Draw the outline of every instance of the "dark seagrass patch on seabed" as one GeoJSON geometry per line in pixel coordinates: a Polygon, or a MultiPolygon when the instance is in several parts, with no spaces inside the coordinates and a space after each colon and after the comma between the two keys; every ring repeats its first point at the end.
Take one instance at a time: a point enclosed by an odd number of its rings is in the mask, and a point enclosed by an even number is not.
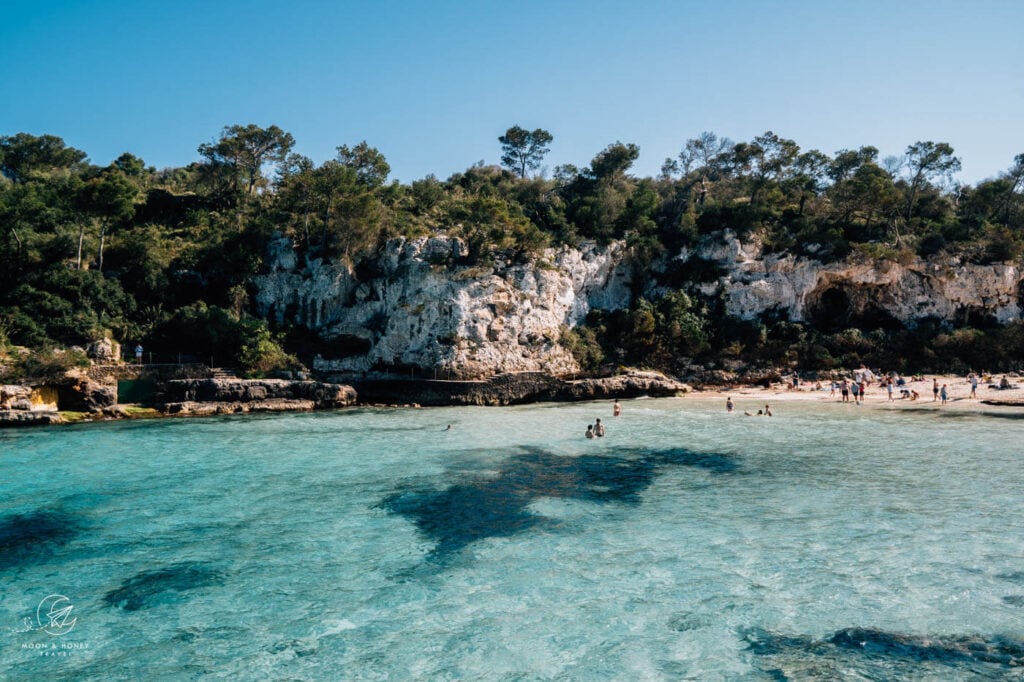
{"type": "Polygon", "coordinates": [[[123,582],[120,587],[110,591],[103,598],[108,605],[121,608],[127,611],[134,611],[165,603],[175,602],[184,598],[180,593],[208,586],[223,584],[224,574],[204,563],[181,562],[160,568],[139,573],[123,582]]]}
{"type": "Polygon", "coordinates": [[[927,636],[896,633],[870,628],[847,628],[836,632],[826,639],[818,640],[811,637],[784,635],[756,628],[743,632],[750,651],[770,662],[768,673],[783,673],[786,680],[796,673],[801,679],[823,679],[810,673],[823,660],[831,661],[830,670],[844,670],[862,675],[868,679],[894,679],[908,676],[953,675],[965,670],[980,675],[996,675],[1024,666],[1024,640],[1001,635],[927,636]]]}
{"type": "Polygon", "coordinates": [[[83,530],[83,525],[78,517],[61,509],[38,509],[27,513],[13,514],[0,517],[0,570],[35,562],[44,561],[53,555],[57,548],[66,544],[83,530]]]}
{"type": "Polygon", "coordinates": [[[397,493],[384,500],[383,505],[388,511],[410,517],[421,532],[436,545],[428,560],[442,562],[474,541],[492,537],[506,537],[529,530],[549,520],[528,510],[531,502],[539,498],[569,498],[598,503],[636,504],[641,492],[650,486],[660,468],[668,466],[691,466],[705,469],[717,474],[733,472],[737,467],[734,458],[726,455],[692,453],[684,450],[648,451],[623,451],[618,455],[563,456],[538,449],[528,449],[506,460],[495,475],[463,475],[456,483],[440,490],[422,490],[397,493]]]}

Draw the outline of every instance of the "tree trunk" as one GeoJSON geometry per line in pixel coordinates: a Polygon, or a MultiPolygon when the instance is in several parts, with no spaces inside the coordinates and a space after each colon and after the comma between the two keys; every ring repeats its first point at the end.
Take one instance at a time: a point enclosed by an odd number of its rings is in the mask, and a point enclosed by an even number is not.
{"type": "Polygon", "coordinates": [[[80,225],[80,229],[78,241],[77,264],[77,270],[81,271],[82,267],[82,254],[84,237],[85,227],[84,225],[80,225]]]}
{"type": "Polygon", "coordinates": [[[98,271],[102,272],[103,266],[103,252],[105,237],[106,224],[101,224],[99,239],[98,258],[98,271]]]}

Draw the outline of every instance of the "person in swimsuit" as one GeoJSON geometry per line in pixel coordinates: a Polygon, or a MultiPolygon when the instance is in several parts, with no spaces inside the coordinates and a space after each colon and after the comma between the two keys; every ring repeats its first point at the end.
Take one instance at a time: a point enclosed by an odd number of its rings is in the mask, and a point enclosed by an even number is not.
{"type": "Polygon", "coordinates": [[[605,428],[600,419],[599,418],[595,420],[594,431],[594,435],[597,437],[605,437],[605,428]]]}
{"type": "Polygon", "coordinates": [[[589,439],[593,439],[595,437],[593,427],[593,425],[588,425],[587,428],[586,432],[585,437],[589,439]]]}
{"type": "Polygon", "coordinates": [[[731,397],[728,397],[726,403],[726,410],[730,413],[734,411],[734,405],[732,400],[731,397]]]}

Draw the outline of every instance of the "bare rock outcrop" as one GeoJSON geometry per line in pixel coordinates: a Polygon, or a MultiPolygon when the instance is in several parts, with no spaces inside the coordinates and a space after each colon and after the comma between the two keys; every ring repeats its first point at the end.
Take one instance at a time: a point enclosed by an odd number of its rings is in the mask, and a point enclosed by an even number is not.
{"type": "Polygon", "coordinates": [[[476,405],[499,406],[540,402],[621,398],[631,398],[645,395],[653,397],[680,396],[690,391],[690,387],[657,372],[632,372],[618,376],[590,379],[564,380],[543,372],[511,372],[497,375],[485,380],[454,380],[387,379],[364,380],[357,383],[360,401],[367,404],[411,404],[437,406],[446,405],[476,405]]]}
{"type": "Polygon", "coordinates": [[[49,405],[34,403],[32,399],[33,390],[30,386],[18,385],[0,385],[0,426],[17,426],[55,424],[62,423],[63,419],[55,409],[49,405]]]}
{"type": "Polygon", "coordinates": [[[753,319],[768,311],[782,312],[795,321],[817,322],[838,316],[848,322],[863,319],[913,326],[921,319],[930,317],[962,323],[981,316],[1004,324],[1022,316],[1021,292],[1024,274],[1017,265],[1009,263],[979,264],[965,263],[956,258],[912,259],[908,261],[880,260],[856,255],[838,262],[823,263],[811,258],[763,253],[759,242],[744,243],[728,231],[706,238],[695,250],[682,252],[676,260],[682,263],[694,258],[713,263],[720,268],[720,277],[701,286],[706,295],[724,294],[727,314],[744,319],[753,319]]]}
{"type": "Polygon", "coordinates": [[[254,278],[259,314],[279,322],[290,321],[317,331],[333,350],[320,355],[313,367],[320,372],[366,372],[377,366],[396,366],[440,371],[440,375],[471,379],[510,371],[542,371],[555,375],[579,371],[575,358],[559,344],[562,326],[576,326],[592,308],[614,309],[629,305],[629,274],[623,244],[548,249],[532,262],[501,261],[475,265],[453,265],[465,253],[466,245],[457,238],[438,236],[413,240],[391,239],[371,264],[358,273],[346,265],[313,259],[301,264],[285,240],[271,249],[271,273],[254,278]]]}
{"type": "Polygon", "coordinates": [[[117,404],[117,384],[96,382],[84,374],[69,373],[56,387],[58,392],[58,399],[61,409],[73,411],[88,412],[100,412],[117,404]]]}
{"type": "Polygon", "coordinates": [[[164,389],[165,403],[162,410],[170,414],[190,414],[194,415],[270,411],[297,411],[346,407],[356,402],[356,391],[349,385],[311,381],[297,381],[274,379],[251,380],[230,378],[169,380],[164,389]]]}

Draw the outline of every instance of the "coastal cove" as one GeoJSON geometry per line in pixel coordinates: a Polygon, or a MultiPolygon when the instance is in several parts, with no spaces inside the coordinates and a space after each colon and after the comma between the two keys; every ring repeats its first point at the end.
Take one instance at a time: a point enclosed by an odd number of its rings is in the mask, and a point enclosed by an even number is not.
{"type": "Polygon", "coordinates": [[[622,416],[612,417],[611,400],[485,408],[469,406],[406,410],[359,408],[309,413],[122,422],[0,432],[0,678],[68,677],[89,680],[190,675],[195,678],[585,678],[812,679],[862,678],[1002,679],[1024,665],[1024,534],[1018,521],[1024,510],[1024,473],[1012,444],[1024,437],[1020,411],[957,400],[947,410],[929,405],[842,405],[817,394],[733,392],[737,412],[725,414],[723,394],[691,394],[684,398],[622,400],[622,416]],[[74,605],[75,629],[55,636],[35,624],[42,599],[59,594],[74,605]],[[607,437],[586,441],[582,432],[598,417],[607,425],[607,437]],[[772,419],[742,416],[771,398],[772,419]],[[41,656],[54,643],[63,656],[41,656]]]}

